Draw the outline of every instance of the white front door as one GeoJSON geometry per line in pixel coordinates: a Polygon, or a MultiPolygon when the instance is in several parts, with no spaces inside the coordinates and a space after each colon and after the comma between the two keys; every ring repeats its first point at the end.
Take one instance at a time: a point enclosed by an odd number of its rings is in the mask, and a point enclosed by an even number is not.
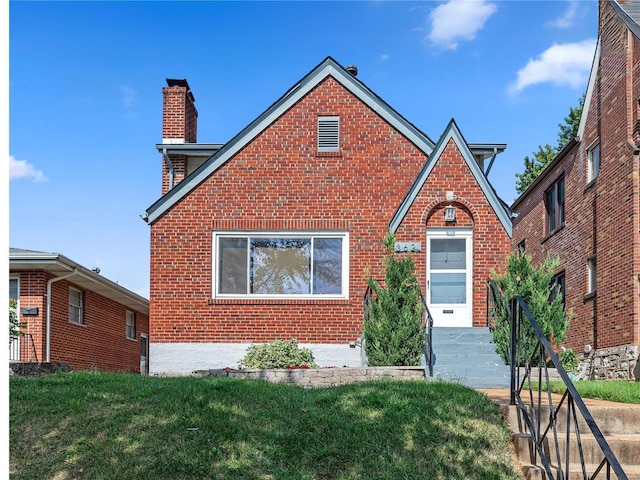
{"type": "Polygon", "coordinates": [[[427,305],[432,316],[435,327],[472,327],[472,231],[468,229],[428,229],[427,234],[427,305]]]}

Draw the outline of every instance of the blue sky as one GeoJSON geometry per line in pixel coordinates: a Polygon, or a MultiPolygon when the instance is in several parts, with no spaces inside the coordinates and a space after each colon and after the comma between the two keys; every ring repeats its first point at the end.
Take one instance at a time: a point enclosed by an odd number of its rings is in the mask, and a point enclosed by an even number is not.
{"type": "Polygon", "coordinates": [[[59,2],[11,1],[8,8],[9,190],[9,246],[60,253],[88,268],[98,267],[104,276],[147,298],[149,290],[149,227],[139,216],[160,197],[161,157],[154,145],[161,142],[162,88],[166,78],[187,78],[199,111],[198,142],[224,144],[329,55],[344,66],[357,65],[359,79],[407,119],[436,141],[453,117],[468,142],[507,143],[507,150],[498,156],[489,177],[501,198],[510,204],[515,198],[515,173],[523,171],[523,159],[544,143],[557,144],[558,126],[585,91],[597,37],[597,1],[527,1],[454,0],[448,1],[305,1],[59,2]]]}

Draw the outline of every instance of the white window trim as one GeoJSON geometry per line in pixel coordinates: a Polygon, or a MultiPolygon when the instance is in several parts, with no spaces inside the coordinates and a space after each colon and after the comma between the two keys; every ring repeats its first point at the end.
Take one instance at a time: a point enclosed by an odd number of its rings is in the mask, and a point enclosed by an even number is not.
{"type": "MultiPolygon", "coordinates": [[[[84,291],[80,290],[73,287],[69,287],[69,294],[71,291],[78,292],[80,297],[80,306],[72,305],[75,307],[79,307],[80,313],[80,321],[73,320],[69,319],[69,323],[76,325],[84,325],[84,291]]],[[[69,311],[72,306],[69,298],[69,311]]]]}
{"type": "Polygon", "coordinates": [[[587,183],[590,183],[598,177],[600,170],[602,166],[601,163],[602,155],[600,143],[599,139],[596,139],[587,149],[587,183]],[[593,162],[592,153],[597,146],[598,148],[598,169],[595,173],[593,167],[593,162]]]}
{"type": "Polygon", "coordinates": [[[125,316],[125,337],[128,339],[132,340],[136,340],[136,316],[135,312],[134,312],[127,310],[125,316]],[[129,335],[129,327],[132,326],[133,328],[133,336],[129,335]],[[130,325],[129,320],[131,318],[132,318],[132,322],[130,325]]]}
{"type": "Polygon", "coordinates": [[[349,299],[349,273],[350,269],[349,256],[349,236],[348,232],[342,231],[214,231],[212,240],[213,250],[211,270],[212,274],[212,298],[268,299],[295,299],[302,300],[307,299],[322,300],[349,299]],[[267,238],[343,238],[342,261],[342,294],[284,294],[280,295],[268,294],[223,294],[217,293],[218,285],[217,261],[219,253],[219,238],[232,237],[243,237],[241,236],[267,238]]]}

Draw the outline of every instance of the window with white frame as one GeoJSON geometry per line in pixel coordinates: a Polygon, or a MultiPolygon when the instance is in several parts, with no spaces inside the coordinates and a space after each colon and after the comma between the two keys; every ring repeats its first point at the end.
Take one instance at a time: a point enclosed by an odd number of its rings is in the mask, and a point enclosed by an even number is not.
{"type": "Polygon", "coordinates": [[[126,339],[136,339],[136,317],[135,313],[130,311],[126,311],[126,339]]]}
{"type": "Polygon", "coordinates": [[[214,297],[230,296],[295,297],[346,297],[348,293],[348,233],[284,233],[248,232],[246,233],[214,233],[214,297]]]}
{"type": "Polygon", "coordinates": [[[69,292],[69,322],[79,324],[83,324],[83,292],[72,287],[70,287],[69,292]]]}
{"type": "Polygon", "coordinates": [[[594,180],[598,175],[600,168],[600,145],[598,141],[588,149],[588,170],[587,181],[590,182],[594,180]]]}
{"type": "Polygon", "coordinates": [[[587,262],[588,283],[587,286],[587,294],[595,294],[597,286],[596,258],[590,258],[587,262]]]}
{"type": "Polygon", "coordinates": [[[318,152],[338,152],[340,145],[340,125],[339,116],[318,116],[317,131],[317,138],[318,152]]]}

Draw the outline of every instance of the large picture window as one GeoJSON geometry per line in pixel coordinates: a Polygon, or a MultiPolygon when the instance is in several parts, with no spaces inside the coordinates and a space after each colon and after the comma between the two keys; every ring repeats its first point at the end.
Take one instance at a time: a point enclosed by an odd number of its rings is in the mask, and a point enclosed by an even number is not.
{"type": "Polygon", "coordinates": [[[346,297],[348,280],[348,249],[346,233],[308,234],[276,234],[252,233],[243,234],[214,234],[215,255],[214,268],[215,273],[214,286],[215,296],[319,296],[346,297]]]}

